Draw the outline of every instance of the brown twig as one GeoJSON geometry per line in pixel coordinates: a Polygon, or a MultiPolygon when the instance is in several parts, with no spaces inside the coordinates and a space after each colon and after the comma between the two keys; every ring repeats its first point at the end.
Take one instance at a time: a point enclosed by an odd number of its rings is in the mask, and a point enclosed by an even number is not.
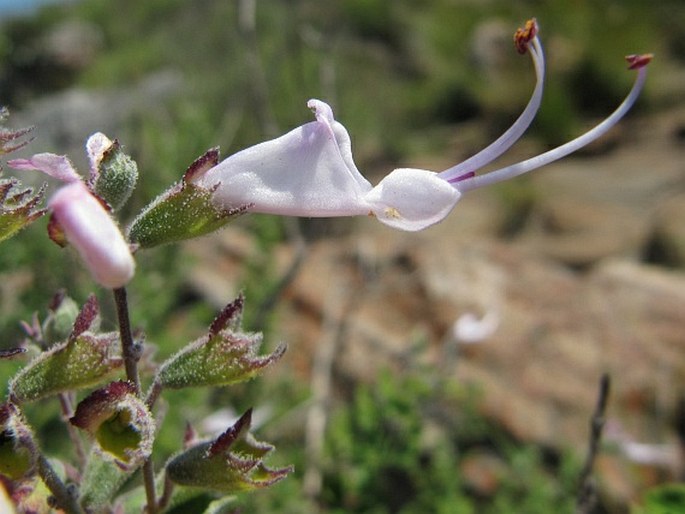
{"type": "Polygon", "coordinates": [[[596,483],[593,477],[593,470],[595,461],[598,454],[601,441],[602,433],[605,422],[605,413],[610,391],[610,376],[605,372],[600,379],[600,384],[596,407],[590,422],[590,433],[588,450],[583,468],[580,474],[579,486],[576,507],[576,514],[587,514],[591,513],[597,501],[597,492],[596,483]]]}

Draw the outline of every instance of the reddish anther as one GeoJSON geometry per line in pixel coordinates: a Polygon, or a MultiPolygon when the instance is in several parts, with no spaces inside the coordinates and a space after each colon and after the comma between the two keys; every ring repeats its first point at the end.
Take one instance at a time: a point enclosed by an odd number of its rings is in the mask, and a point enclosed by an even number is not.
{"type": "Polygon", "coordinates": [[[628,63],[628,69],[634,70],[642,68],[649,64],[653,58],[653,54],[649,53],[650,54],[635,54],[626,56],[625,58],[628,63]]]}
{"type": "Polygon", "coordinates": [[[532,39],[536,37],[538,30],[538,26],[535,18],[532,18],[527,21],[523,28],[518,28],[514,35],[514,41],[517,51],[521,54],[525,54],[528,48],[528,45],[532,39]]]}

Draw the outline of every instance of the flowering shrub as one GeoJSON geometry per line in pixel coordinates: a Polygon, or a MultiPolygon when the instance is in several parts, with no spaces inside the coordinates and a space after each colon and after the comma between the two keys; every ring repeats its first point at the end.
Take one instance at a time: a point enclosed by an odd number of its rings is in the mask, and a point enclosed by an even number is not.
{"type": "MultiPolygon", "coordinates": [[[[531,56],[537,80],[530,102],[511,128],[485,149],[465,161],[440,173],[414,168],[398,168],[373,187],[353,163],[351,137],[326,103],[316,99],[307,103],[317,119],[275,139],[250,147],[220,162],[218,149],[211,149],[191,164],[179,181],[154,200],[123,231],[116,216],[137,185],[137,166],[118,143],[97,132],[85,143],[90,166],[88,177],[81,176],[66,156],[44,153],[7,162],[15,170],[40,172],[65,184],[50,196],[46,210],[37,208],[46,191],[20,190],[16,179],[0,181],[0,242],[49,211],[48,236],[59,245],[74,248],[97,284],[113,291],[119,330],[108,333],[101,328],[99,306],[93,295],[80,307],[62,292],[54,297],[45,320],[25,324],[27,339],[21,346],[0,353],[1,359],[27,359],[23,368],[10,380],[8,396],[0,406],[0,476],[13,506],[20,512],[33,512],[51,505],[69,513],[100,512],[164,512],[193,501],[197,512],[222,512],[231,505],[234,493],[266,487],[286,477],[293,468],[271,469],[264,463],[273,446],[256,440],[250,432],[251,409],[213,440],[201,440],[190,427],[182,448],[162,466],[154,466],[152,448],[163,421],[157,403],[164,390],[200,387],[222,387],[252,379],[280,359],[286,348],[282,345],[267,355],[260,355],[261,335],[242,332],[241,323],[245,300],[241,296],[227,304],[202,336],[160,364],[152,361],[140,334],[133,335],[125,287],[134,276],[136,256],[146,248],[203,235],[216,230],[239,215],[251,212],[317,217],[370,215],[394,229],[417,231],[444,220],[465,192],[522,174],[561,158],[602,135],[632,107],[644,83],[649,56],[629,56],[629,68],[638,70],[635,84],[624,102],[607,119],[582,136],[538,156],[480,176],[476,171],[505,152],[527,129],[541,104],[546,65],[535,19],[514,34],[515,49],[531,56]],[[47,398],[58,398],[74,447],[74,461],[64,462],[48,459],[22,409],[28,403],[47,398]],[[143,484],[122,493],[122,486],[140,469],[143,484]],[[87,395],[77,403],[75,391],[87,390],[87,395]],[[89,443],[84,445],[81,430],[89,443]]],[[[0,130],[0,152],[8,153],[27,143],[28,128],[16,131],[0,130]]]]}

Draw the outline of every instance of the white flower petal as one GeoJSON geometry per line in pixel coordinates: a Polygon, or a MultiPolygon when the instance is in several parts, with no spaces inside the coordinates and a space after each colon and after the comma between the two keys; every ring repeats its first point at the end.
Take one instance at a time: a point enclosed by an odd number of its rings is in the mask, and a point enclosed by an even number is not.
{"type": "Polygon", "coordinates": [[[403,168],[394,170],[366,195],[366,200],[371,206],[372,213],[382,222],[392,227],[408,231],[418,231],[441,221],[446,217],[460,198],[461,193],[435,173],[426,170],[403,168]]]}
{"type": "Polygon", "coordinates": [[[98,167],[103,158],[104,153],[112,146],[113,143],[105,134],[98,132],[91,135],[86,142],[86,151],[90,164],[91,174],[97,174],[98,167]]]}
{"type": "Polygon", "coordinates": [[[317,121],[306,124],[276,139],[253,146],[229,157],[193,182],[215,191],[214,200],[225,208],[251,204],[250,211],[286,215],[320,217],[366,214],[370,209],[362,197],[373,187],[357,170],[352,160],[349,137],[344,127],[333,120],[331,108],[322,102],[309,102],[317,115],[317,121]]]}
{"type": "Polygon", "coordinates": [[[453,326],[453,333],[457,342],[464,344],[474,344],[483,342],[493,335],[499,326],[500,320],[498,314],[493,311],[488,311],[482,318],[478,318],[475,314],[468,312],[461,315],[456,321],[453,326]]]}
{"type": "Polygon", "coordinates": [[[17,170],[35,170],[40,171],[49,176],[64,182],[71,182],[80,181],[81,177],[76,171],[71,162],[66,156],[62,156],[50,153],[39,153],[27,159],[15,159],[8,162],[8,165],[17,170]]]}
{"type": "Polygon", "coordinates": [[[135,264],[129,248],[116,224],[100,202],[91,194],[83,183],[79,181],[65,186],[58,190],[50,200],[49,206],[71,245],[77,250],[89,270],[100,285],[111,288],[121,287],[130,281],[134,274],[135,264]]]}

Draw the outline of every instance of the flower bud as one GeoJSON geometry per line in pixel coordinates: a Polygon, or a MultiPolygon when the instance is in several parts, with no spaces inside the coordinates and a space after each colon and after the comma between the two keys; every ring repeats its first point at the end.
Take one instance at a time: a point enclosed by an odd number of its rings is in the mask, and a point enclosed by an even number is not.
{"type": "Polygon", "coordinates": [[[89,183],[92,189],[97,195],[108,203],[111,208],[115,211],[122,207],[129,198],[135,187],[138,177],[138,170],[136,162],[123,152],[120,144],[117,140],[111,141],[103,133],[94,133],[88,140],[86,144],[87,151],[90,161],[91,172],[89,183]]]}
{"type": "MultiPolygon", "coordinates": [[[[116,224],[103,206],[88,190],[82,182],[77,181],[63,187],[55,193],[48,204],[53,213],[53,221],[63,233],[67,241],[75,247],[96,281],[102,286],[110,288],[118,288],[123,286],[133,277],[135,266],[129,247],[116,224]]],[[[53,234],[55,228],[53,223],[53,234]]]]}
{"type": "Polygon", "coordinates": [[[54,297],[49,308],[47,317],[42,325],[42,331],[45,342],[49,346],[55,343],[63,341],[67,339],[72,331],[74,323],[80,311],[78,304],[71,298],[64,293],[64,291],[60,291],[54,297]]]}

